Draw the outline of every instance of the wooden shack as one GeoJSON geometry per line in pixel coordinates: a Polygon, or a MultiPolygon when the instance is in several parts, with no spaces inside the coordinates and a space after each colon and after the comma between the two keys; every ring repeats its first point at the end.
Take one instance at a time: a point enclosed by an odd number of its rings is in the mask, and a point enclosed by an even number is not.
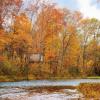
{"type": "Polygon", "coordinates": [[[44,58],[42,54],[38,53],[33,53],[29,55],[29,62],[32,63],[39,62],[43,62],[43,58],[44,58]]]}

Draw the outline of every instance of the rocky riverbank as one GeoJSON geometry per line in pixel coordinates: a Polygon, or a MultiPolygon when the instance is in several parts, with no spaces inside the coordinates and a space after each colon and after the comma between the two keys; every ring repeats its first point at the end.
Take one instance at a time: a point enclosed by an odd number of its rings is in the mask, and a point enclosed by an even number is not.
{"type": "Polygon", "coordinates": [[[58,87],[60,88],[56,87],[44,87],[40,88],[42,87],[36,88],[30,88],[32,87],[26,88],[21,88],[15,87],[17,88],[13,87],[15,88],[8,87],[10,88],[6,87],[8,88],[2,88],[0,89],[0,93],[1,97],[0,95],[0,100],[81,100],[79,99],[84,100],[83,95],[74,88],[76,87],[71,87],[70,85],[68,89],[68,87],[58,87]]]}
{"type": "Polygon", "coordinates": [[[83,80],[84,79],[80,80],[75,80],[59,81],[49,81],[45,80],[37,81],[30,81],[14,82],[6,82],[6,83],[4,82],[0,83],[0,100],[100,100],[100,84],[99,82],[100,80],[87,80],[89,79],[83,80]],[[69,85],[70,83],[70,87],[69,85]]]}

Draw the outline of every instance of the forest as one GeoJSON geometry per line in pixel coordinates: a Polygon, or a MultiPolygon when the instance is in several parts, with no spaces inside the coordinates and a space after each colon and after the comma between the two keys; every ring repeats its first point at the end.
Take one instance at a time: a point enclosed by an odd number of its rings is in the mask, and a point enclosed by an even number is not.
{"type": "Polygon", "coordinates": [[[57,5],[49,0],[31,0],[31,2],[24,3],[24,0],[0,0],[0,81],[15,81],[22,80],[45,79],[56,79],[77,78],[81,78],[93,76],[100,76],[100,20],[99,20],[95,18],[84,18],[84,17],[81,12],[77,11],[73,11],[69,9],[57,7],[57,5]]]}

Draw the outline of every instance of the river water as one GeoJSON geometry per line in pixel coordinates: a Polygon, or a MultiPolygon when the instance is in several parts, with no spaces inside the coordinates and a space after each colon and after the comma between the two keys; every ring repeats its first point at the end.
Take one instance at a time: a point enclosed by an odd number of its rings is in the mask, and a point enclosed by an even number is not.
{"type": "Polygon", "coordinates": [[[51,80],[37,80],[29,81],[13,82],[0,82],[0,100],[85,100],[83,95],[78,91],[76,90],[78,89],[67,89],[69,88],[65,89],[55,90],[51,92],[47,90],[43,89],[42,90],[32,89],[27,89],[25,88],[32,87],[37,87],[52,86],[76,86],[80,84],[81,83],[95,83],[93,82],[98,83],[100,83],[100,79],[74,79],[70,80],[62,80],[58,81],[57,79],[57,81],[51,80]]]}

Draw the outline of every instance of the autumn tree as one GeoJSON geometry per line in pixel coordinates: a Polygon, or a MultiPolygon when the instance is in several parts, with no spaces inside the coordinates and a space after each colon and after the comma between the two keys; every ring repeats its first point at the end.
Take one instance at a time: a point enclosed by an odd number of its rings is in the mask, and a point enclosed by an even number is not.
{"type": "Polygon", "coordinates": [[[22,2],[22,0],[0,0],[0,29],[1,29],[4,22],[5,17],[9,16],[8,15],[13,13],[13,14],[18,12],[21,6],[22,2]]]}
{"type": "Polygon", "coordinates": [[[61,29],[61,22],[62,20],[60,19],[64,18],[62,16],[62,12],[57,9],[53,6],[48,6],[46,7],[45,7],[41,13],[40,13],[36,23],[38,28],[37,31],[39,35],[40,33],[39,37],[41,38],[40,41],[41,42],[43,42],[44,39],[46,39],[46,37],[50,36],[48,35],[52,36],[51,40],[52,38],[53,40],[53,35],[56,34],[58,35],[58,33],[61,29]],[[46,12],[46,16],[45,14],[46,12]]]}
{"type": "MultiPolygon", "coordinates": [[[[71,11],[67,9],[63,9],[63,14],[64,16],[62,26],[62,30],[59,34],[59,37],[61,42],[61,46],[59,58],[60,58],[60,65],[61,63],[60,68],[60,70],[63,74],[64,66],[73,66],[73,64],[68,64],[73,61],[69,60],[68,62],[68,55],[69,53],[67,52],[70,52],[69,47],[73,47],[75,45],[73,44],[72,46],[72,41],[73,43],[76,42],[78,43],[77,30],[78,24],[79,26],[79,22],[82,18],[82,15],[78,12],[71,12],[71,11]],[[73,41],[74,40],[76,41],[73,41]],[[67,64],[64,64],[65,63],[67,64]]],[[[77,48],[73,48],[76,50],[77,50],[77,48]]],[[[77,44],[78,46],[79,49],[79,44],[77,44]]],[[[71,52],[76,53],[74,51],[71,52]]],[[[72,56],[74,55],[70,55],[70,57],[72,56]]],[[[67,67],[66,70],[68,69],[67,67]]]]}
{"type": "MultiPolygon", "coordinates": [[[[95,53],[97,42],[95,41],[97,41],[96,37],[99,32],[98,33],[99,28],[99,24],[96,24],[99,22],[95,19],[85,19],[81,21],[81,26],[80,24],[81,29],[80,27],[80,32],[83,36],[81,37],[83,38],[81,43],[83,44],[81,44],[83,49],[82,50],[83,54],[82,52],[83,58],[83,67],[87,68],[87,64],[89,60],[88,57],[89,59],[88,55],[89,55],[87,51],[87,49],[89,45],[88,45],[91,40],[95,42],[92,42],[95,44],[93,48],[94,50],[93,49],[94,53],[91,54],[94,55],[95,55],[96,51],[95,53]]],[[[95,62],[96,60],[96,56],[92,57],[95,59],[91,61],[95,62]]]]}
{"type": "MultiPolygon", "coordinates": [[[[32,25],[28,17],[23,13],[21,13],[18,17],[17,15],[14,21],[14,23],[12,27],[13,31],[11,32],[9,36],[10,40],[5,47],[6,51],[8,54],[8,56],[7,54],[9,60],[13,61],[13,62],[16,66],[20,66],[20,68],[27,68],[24,66],[28,66],[29,60],[28,56],[31,51],[32,53],[32,44],[33,42],[32,37],[30,33],[30,31],[32,27],[32,25]]],[[[24,72],[23,70],[22,74],[24,72]]]]}

